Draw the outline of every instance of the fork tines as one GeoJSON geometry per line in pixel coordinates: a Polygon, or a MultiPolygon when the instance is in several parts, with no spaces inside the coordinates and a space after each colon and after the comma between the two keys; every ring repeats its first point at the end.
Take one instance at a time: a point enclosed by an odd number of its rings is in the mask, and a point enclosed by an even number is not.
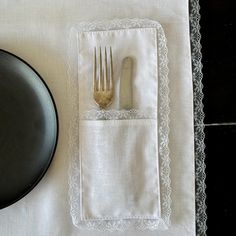
{"type": "Polygon", "coordinates": [[[93,74],[94,72],[93,79],[93,87],[94,91],[108,91],[113,90],[113,64],[112,53],[112,49],[110,46],[107,54],[107,49],[105,46],[104,51],[102,54],[102,49],[100,45],[99,50],[99,60],[97,60],[97,49],[98,48],[94,47],[94,67],[93,74]],[[109,54],[109,59],[107,56],[108,52],[109,54]],[[103,59],[104,57],[104,61],[103,59]]]}
{"type": "Polygon", "coordinates": [[[105,46],[104,50],[103,54],[102,51],[101,47],[99,47],[99,58],[97,61],[97,50],[95,46],[94,51],[94,62],[93,83],[93,97],[96,103],[101,109],[105,109],[107,107],[112,103],[113,95],[113,69],[112,50],[110,46],[109,53],[109,59],[107,55],[108,54],[105,46]]]}

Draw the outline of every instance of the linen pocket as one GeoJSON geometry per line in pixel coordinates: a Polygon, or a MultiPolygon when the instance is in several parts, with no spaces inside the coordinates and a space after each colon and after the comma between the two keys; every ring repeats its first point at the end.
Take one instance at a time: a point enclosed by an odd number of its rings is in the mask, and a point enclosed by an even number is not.
{"type": "Polygon", "coordinates": [[[79,121],[80,177],[80,216],[81,220],[111,219],[155,219],[160,217],[160,207],[158,154],[157,125],[156,119],[130,119],[128,120],[81,120],[79,121]]]}

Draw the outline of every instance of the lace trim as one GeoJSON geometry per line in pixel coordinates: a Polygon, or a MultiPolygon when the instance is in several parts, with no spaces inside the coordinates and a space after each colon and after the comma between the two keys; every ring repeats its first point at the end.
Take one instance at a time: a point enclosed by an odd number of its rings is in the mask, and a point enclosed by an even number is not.
{"type": "Polygon", "coordinates": [[[84,222],[77,220],[79,219],[74,219],[73,223],[79,228],[84,229],[102,231],[107,231],[111,232],[118,231],[124,231],[129,229],[132,228],[142,231],[148,230],[153,231],[158,229],[159,230],[166,230],[168,229],[165,222],[161,219],[153,220],[118,220],[114,221],[110,220],[92,221],[84,222]]]}
{"type": "MultiPolygon", "coordinates": [[[[103,21],[88,23],[84,22],[79,24],[70,31],[70,41],[74,41],[78,31],[110,30],[113,29],[138,28],[156,28],[158,36],[159,68],[159,95],[158,114],[159,126],[158,130],[159,142],[160,172],[161,217],[161,218],[157,220],[146,219],[140,220],[125,220],[91,221],[81,222],[78,212],[80,212],[79,196],[80,192],[79,185],[79,164],[75,153],[79,153],[78,146],[79,137],[78,126],[78,118],[79,104],[76,103],[77,99],[76,87],[78,89],[77,75],[77,71],[72,68],[77,68],[77,64],[76,51],[78,51],[77,45],[71,43],[69,46],[68,71],[70,79],[68,85],[71,105],[76,115],[72,119],[70,124],[69,149],[69,154],[72,158],[69,171],[69,193],[71,209],[71,213],[73,224],[79,228],[84,228],[93,230],[108,231],[123,231],[131,227],[141,230],[166,230],[170,224],[171,206],[170,165],[168,141],[169,127],[169,100],[168,73],[167,44],[163,29],[158,22],[145,19],[118,19],[110,21],[103,21]],[[74,63],[70,61],[74,59],[74,63]]],[[[105,116],[111,116],[108,112],[105,116]]],[[[88,117],[92,114],[87,114],[88,117]]]]}
{"type": "Polygon", "coordinates": [[[145,111],[135,110],[137,109],[125,110],[97,110],[93,109],[85,112],[81,115],[80,119],[87,120],[112,120],[131,119],[155,119],[156,117],[156,112],[151,112],[149,113],[145,111]]]}
{"type": "Polygon", "coordinates": [[[201,40],[199,20],[200,22],[200,14],[199,12],[200,8],[198,0],[190,0],[190,30],[192,53],[193,81],[194,95],[194,113],[195,135],[195,173],[196,183],[195,181],[196,189],[196,231],[197,235],[202,236],[206,235],[207,226],[206,225],[207,216],[206,213],[206,199],[205,188],[206,190],[205,180],[206,176],[205,171],[205,155],[204,151],[205,147],[204,140],[205,136],[204,131],[204,121],[203,102],[202,104],[203,97],[203,93],[202,91],[203,87],[202,80],[203,76],[202,71],[202,66],[201,59],[202,59],[200,38],[201,40]]]}

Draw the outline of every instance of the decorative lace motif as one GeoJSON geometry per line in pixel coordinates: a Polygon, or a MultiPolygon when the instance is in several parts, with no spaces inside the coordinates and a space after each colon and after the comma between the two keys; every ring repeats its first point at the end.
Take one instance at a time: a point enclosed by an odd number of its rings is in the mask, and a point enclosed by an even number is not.
{"type": "Polygon", "coordinates": [[[131,119],[153,119],[157,118],[156,116],[156,112],[154,112],[150,113],[134,109],[128,110],[98,110],[92,109],[94,110],[91,110],[84,112],[80,118],[80,119],[87,120],[112,120],[131,119]]]}
{"type": "Polygon", "coordinates": [[[206,189],[205,180],[206,176],[205,171],[205,157],[204,148],[205,150],[204,140],[205,136],[204,131],[204,118],[203,105],[202,101],[203,97],[202,87],[203,89],[202,80],[203,76],[202,72],[202,68],[201,59],[202,58],[200,41],[201,37],[200,32],[200,27],[199,23],[200,19],[199,8],[200,10],[199,1],[197,0],[190,0],[190,31],[191,39],[192,57],[193,77],[194,99],[194,113],[195,135],[195,159],[196,197],[196,231],[198,236],[205,236],[207,228],[206,223],[207,218],[206,211],[206,200],[205,187],[206,189]]]}
{"type": "MultiPolygon", "coordinates": [[[[158,22],[145,19],[117,19],[110,21],[103,21],[88,23],[84,22],[79,24],[71,30],[71,42],[75,40],[78,31],[93,31],[132,28],[156,28],[157,32],[159,59],[158,57],[159,76],[159,89],[158,94],[159,98],[158,111],[158,127],[160,175],[160,187],[161,209],[161,218],[157,220],[150,219],[130,220],[123,219],[119,220],[83,221],[80,220],[80,204],[78,200],[80,197],[79,180],[80,176],[78,158],[76,153],[79,153],[78,147],[79,137],[78,127],[79,111],[79,104],[77,104],[78,99],[75,95],[78,87],[77,72],[73,67],[77,69],[77,59],[73,52],[78,51],[75,45],[71,44],[69,46],[69,58],[70,56],[68,67],[70,79],[68,89],[70,89],[70,101],[75,115],[71,121],[69,143],[69,150],[71,158],[69,174],[69,195],[70,199],[71,213],[73,224],[79,228],[83,228],[92,230],[109,231],[123,231],[129,228],[133,228],[141,230],[166,230],[170,224],[171,206],[170,166],[168,141],[169,127],[169,98],[168,73],[167,44],[163,29],[158,22]],[[74,60],[74,64],[70,62],[72,58],[74,60]]],[[[87,113],[83,114],[84,118],[90,119],[97,118],[115,119],[138,118],[157,118],[152,114],[146,114],[133,110],[118,114],[113,111],[105,111],[101,118],[101,112],[97,112],[95,109],[87,113]]]]}

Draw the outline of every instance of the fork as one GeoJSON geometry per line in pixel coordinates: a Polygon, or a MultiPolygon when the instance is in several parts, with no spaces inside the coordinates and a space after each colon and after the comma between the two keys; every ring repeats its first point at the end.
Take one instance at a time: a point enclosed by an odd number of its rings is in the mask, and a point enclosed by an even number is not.
{"type": "Polygon", "coordinates": [[[95,46],[94,50],[94,54],[93,83],[93,97],[95,101],[95,103],[101,108],[99,109],[104,109],[108,107],[112,102],[113,96],[113,64],[112,53],[112,49],[110,46],[109,51],[109,69],[108,66],[107,50],[105,46],[104,53],[104,61],[103,59],[102,50],[100,46],[99,49],[99,62],[97,62],[97,49],[95,46]]]}

